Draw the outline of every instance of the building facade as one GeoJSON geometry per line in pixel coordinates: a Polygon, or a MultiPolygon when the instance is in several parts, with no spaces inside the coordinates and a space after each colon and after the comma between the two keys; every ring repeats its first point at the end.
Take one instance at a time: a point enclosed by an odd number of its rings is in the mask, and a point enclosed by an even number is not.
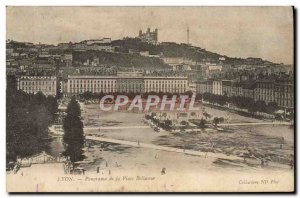
{"type": "Polygon", "coordinates": [[[222,81],[220,80],[213,80],[212,83],[212,93],[216,95],[223,95],[222,85],[222,81]]]}
{"type": "Polygon", "coordinates": [[[255,101],[263,101],[267,104],[274,102],[280,107],[287,108],[294,108],[294,86],[292,82],[277,82],[270,80],[251,81],[234,82],[230,80],[207,80],[203,81],[197,82],[196,87],[196,92],[201,94],[206,93],[211,93],[217,95],[226,95],[229,97],[235,96],[239,96],[248,98],[252,98],[255,101]]]}
{"type": "Polygon", "coordinates": [[[74,95],[80,94],[85,92],[100,93],[112,93],[117,91],[117,79],[115,76],[111,77],[107,76],[68,76],[66,90],[67,94],[76,94],[74,95]]]}
{"type": "Polygon", "coordinates": [[[255,101],[265,101],[267,104],[271,102],[275,102],[274,91],[274,82],[272,81],[266,80],[264,81],[257,81],[256,84],[255,92],[254,96],[255,101]]]}
{"type": "Polygon", "coordinates": [[[204,93],[211,93],[212,95],[213,91],[213,80],[204,80],[202,81],[198,81],[196,84],[196,89],[197,93],[203,94],[204,93]]]}
{"type": "Polygon", "coordinates": [[[231,97],[232,95],[232,87],[233,81],[231,80],[222,80],[222,95],[227,95],[225,96],[231,97]]]}
{"type": "Polygon", "coordinates": [[[187,91],[188,91],[188,81],[187,77],[146,77],[144,78],[145,84],[145,92],[151,92],[178,93],[183,93],[187,91]]]}
{"type": "Polygon", "coordinates": [[[97,39],[85,40],[78,43],[74,43],[72,46],[73,49],[78,50],[84,51],[89,50],[103,51],[112,52],[114,51],[114,48],[111,43],[111,38],[103,38],[101,39],[97,39]]]}
{"type": "Polygon", "coordinates": [[[117,80],[117,88],[118,92],[123,93],[144,93],[144,79],[140,77],[119,77],[117,80]]]}
{"type": "Polygon", "coordinates": [[[35,94],[40,91],[41,92],[45,95],[47,96],[50,95],[55,96],[57,93],[57,80],[55,76],[21,76],[21,77],[17,79],[17,86],[18,90],[22,90],[27,93],[30,93],[35,94]]]}
{"type": "Polygon", "coordinates": [[[243,97],[250,98],[254,99],[254,95],[256,86],[256,83],[254,82],[244,82],[246,83],[242,83],[241,86],[242,90],[241,88],[242,95],[243,97]]]}
{"type": "Polygon", "coordinates": [[[196,93],[202,94],[205,93],[206,87],[206,81],[199,81],[197,82],[196,83],[196,93]]]}
{"type": "Polygon", "coordinates": [[[117,92],[124,93],[141,93],[152,92],[179,93],[183,93],[189,90],[187,77],[156,77],[135,75],[133,76],[127,75],[125,71],[125,74],[118,74],[118,76],[69,76],[66,82],[67,84],[64,92],[67,94],[75,95],[83,93],[88,91],[94,93],[113,93],[117,92]]]}
{"type": "Polygon", "coordinates": [[[279,82],[274,84],[274,98],[278,105],[283,107],[290,108],[294,108],[294,87],[293,83],[283,82],[285,83],[279,83],[279,82]]]}

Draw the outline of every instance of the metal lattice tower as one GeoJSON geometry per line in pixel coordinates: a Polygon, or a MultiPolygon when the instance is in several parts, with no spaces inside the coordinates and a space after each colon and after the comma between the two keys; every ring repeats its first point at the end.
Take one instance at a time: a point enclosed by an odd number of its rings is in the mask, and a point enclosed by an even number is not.
{"type": "Polygon", "coordinates": [[[189,46],[189,26],[187,29],[187,43],[189,46]]]}

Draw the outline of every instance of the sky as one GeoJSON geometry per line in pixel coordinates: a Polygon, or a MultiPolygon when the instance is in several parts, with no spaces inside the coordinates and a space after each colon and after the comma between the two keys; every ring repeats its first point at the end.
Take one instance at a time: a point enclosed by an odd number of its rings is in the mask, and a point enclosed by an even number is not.
{"type": "Polygon", "coordinates": [[[190,31],[190,43],[207,50],[232,57],[239,57],[243,58],[252,57],[256,57],[278,63],[293,64],[293,13],[291,7],[7,7],[6,12],[6,33],[7,39],[37,43],[56,44],[62,42],[76,42],[88,39],[94,39],[108,37],[115,39],[120,39],[127,36],[132,37],[136,37],[140,28],[144,31],[149,27],[152,29],[158,28],[158,38],[159,42],[167,42],[187,43],[187,27],[190,31]]]}

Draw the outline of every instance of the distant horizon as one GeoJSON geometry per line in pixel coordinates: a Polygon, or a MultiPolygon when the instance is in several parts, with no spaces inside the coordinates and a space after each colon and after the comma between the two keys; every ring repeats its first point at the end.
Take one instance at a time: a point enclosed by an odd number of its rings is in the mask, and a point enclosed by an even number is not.
{"type": "Polygon", "coordinates": [[[293,65],[294,61],[293,54],[293,13],[291,7],[12,7],[10,6],[6,8],[7,14],[7,30],[6,39],[22,42],[31,42],[35,44],[41,43],[51,45],[57,45],[58,43],[79,42],[85,40],[107,38],[114,40],[118,40],[128,37],[132,38],[137,37],[140,29],[145,32],[148,27],[152,30],[158,27],[158,42],[173,42],[179,44],[187,44],[186,31],[188,27],[190,32],[189,39],[189,44],[196,47],[228,57],[245,59],[251,57],[258,58],[278,64],[282,63],[288,65],[293,65]],[[79,31],[83,29],[86,31],[79,31]]]}

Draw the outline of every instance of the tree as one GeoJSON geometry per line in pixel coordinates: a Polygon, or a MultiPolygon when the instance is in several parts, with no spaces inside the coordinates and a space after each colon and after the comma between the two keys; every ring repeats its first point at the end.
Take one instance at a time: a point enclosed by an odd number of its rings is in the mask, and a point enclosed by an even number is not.
{"type": "Polygon", "coordinates": [[[192,91],[186,91],[185,94],[186,95],[190,96],[188,97],[191,98],[193,94],[193,92],[192,91]]]}
{"type": "Polygon", "coordinates": [[[88,91],[85,92],[81,94],[80,93],[80,97],[84,100],[91,100],[94,96],[94,94],[92,92],[88,91]]]}
{"type": "Polygon", "coordinates": [[[202,98],[202,94],[198,93],[197,92],[195,100],[201,100],[202,98]]]}
{"type": "MultiPolygon", "coordinates": [[[[49,142],[48,135],[48,126],[52,123],[54,114],[57,110],[57,106],[53,106],[49,103],[51,102],[40,92],[36,94],[29,94],[24,92],[20,90],[16,90],[16,88],[9,80],[7,85],[6,116],[6,149],[7,147],[6,153],[7,161],[15,161],[17,157],[28,157],[32,155],[36,154],[42,151],[46,150],[49,142]],[[48,106],[52,106],[51,108],[48,106]]],[[[51,103],[55,103],[56,99],[52,97],[51,103]]]]}
{"type": "Polygon", "coordinates": [[[47,110],[51,113],[52,117],[52,119],[54,119],[54,115],[58,112],[58,104],[56,98],[52,97],[54,96],[49,95],[46,100],[47,108],[47,110]]]}
{"type": "Polygon", "coordinates": [[[205,124],[206,126],[207,122],[205,119],[201,118],[200,122],[197,124],[198,127],[202,129],[206,127],[205,124]]]}
{"type": "Polygon", "coordinates": [[[220,119],[218,117],[214,117],[213,122],[213,123],[216,127],[220,122],[220,119]]]}
{"type": "Polygon", "coordinates": [[[249,106],[247,108],[249,113],[253,114],[253,113],[257,111],[257,106],[255,105],[255,101],[253,100],[249,102],[247,106],[249,106]]]}
{"type": "Polygon", "coordinates": [[[222,95],[218,95],[217,98],[217,103],[222,106],[224,106],[225,105],[227,101],[227,97],[226,97],[222,95]]]}
{"type": "Polygon", "coordinates": [[[152,118],[150,115],[146,114],[145,117],[146,120],[148,120],[152,118]]]}
{"type": "Polygon", "coordinates": [[[188,126],[190,124],[188,122],[183,120],[183,121],[180,122],[181,125],[188,126]]]}
{"type": "Polygon", "coordinates": [[[267,108],[265,101],[260,101],[260,100],[255,103],[255,104],[257,108],[257,111],[262,112],[266,112],[266,108],[267,108]]]}
{"type": "Polygon", "coordinates": [[[84,158],[83,154],[84,140],[83,124],[81,120],[81,115],[80,106],[79,104],[74,97],[73,97],[68,105],[67,110],[67,114],[65,118],[64,119],[63,124],[64,134],[63,139],[66,146],[65,150],[64,155],[70,157],[70,160],[73,164],[78,161],[82,161],[84,158]]]}
{"type": "Polygon", "coordinates": [[[67,107],[66,113],[68,114],[66,115],[71,115],[76,117],[80,117],[81,116],[81,112],[79,103],[76,101],[75,97],[72,97],[70,102],[69,103],[67,107]]]}
{"type": "Polygon", "coordinates": [[[164,121],[166,122],[164,123],[165,127],[166,130],[170,130],[172,127],[172,121],[168,119],[164,121]]]}
{"type": "Polygon", "coordinates": [[[156,113],[155,112],[151,112],[151,115],[150,115],[152,119],[156,116],[156,113]]]}
{"type": "Polygon", "coordinates": [[[209,118],[211,118],[211,115],[206,112],[204,112],[203,115],[206,119],[209,118]]]}
{"type": "Polygon", "coordinates": [[[222,117],[217,118],[219,119],[219,123],[224,123],[225,119],[222,117]]]}
{"type": "Polygon", "coordinates": [[[277,109],[278,111],[278,104],[275,102],[270,102],[267,106],[267,108],[269,113],[274,113],[277,109]]]}
{"type": "Polygon", "coordinates": [[[33,104],[39,104],[37,105],[44,104],[46,101],[46,96],[40,91],[36,93],[34,97],[34,100],[33,104]]]}

